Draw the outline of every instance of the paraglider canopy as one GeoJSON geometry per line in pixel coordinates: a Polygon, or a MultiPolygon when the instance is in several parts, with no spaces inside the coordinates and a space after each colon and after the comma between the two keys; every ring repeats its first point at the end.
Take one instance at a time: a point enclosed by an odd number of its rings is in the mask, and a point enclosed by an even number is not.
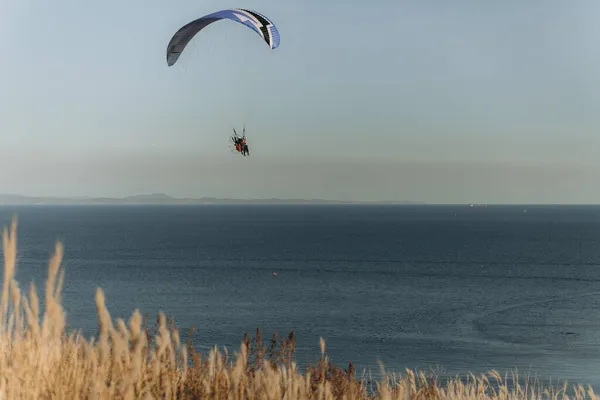
{"type": "Polygon", "coordinates": [[[272,49],[278,48],[280,41],[279,33],[274,23],[264,16],[254,11],[243,9],[227,9],[206,15],[187,24],[180,28],[172,37],[167,47],[166,58],[168,66],[174,65],[187,45],[199,31],[214,22],[224,19],[228,19],[245,25],[257,33],[266,43],[272,49]]]}

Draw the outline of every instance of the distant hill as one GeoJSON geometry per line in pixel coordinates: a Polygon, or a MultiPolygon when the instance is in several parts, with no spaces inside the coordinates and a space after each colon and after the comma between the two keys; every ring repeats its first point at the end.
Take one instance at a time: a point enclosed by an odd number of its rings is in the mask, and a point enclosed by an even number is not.
{"type": "Polygon", "coordinates": [[[0,205],[27,205],[62,204],[66,205],[73,204],[122,205],[126,204],[137,205],[149,205],[153,204],[160,205],[193,204],[428,204],[424,202],[410,201],[382,202],[352,201],[342,201],[318,199],[281,199],[277,198],[255,199],[241,199],[209,197],[195,198],[176,198],[163,193],[155,193],[153,194],[142,194],[120,198],[98,197],[44,197],[26,196],[15,194],[0,194],[0,205]]]}

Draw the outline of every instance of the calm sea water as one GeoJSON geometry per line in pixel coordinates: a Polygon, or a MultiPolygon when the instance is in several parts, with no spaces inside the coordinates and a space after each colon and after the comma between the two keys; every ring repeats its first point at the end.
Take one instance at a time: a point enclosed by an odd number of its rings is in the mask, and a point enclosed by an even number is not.
{"type": "Polygon", "coordinates": [[[160,309],[174,318],[184,333],[195,324],[194,344],[202,350],[217,345],[237,350],[245,332],[252,334],[258,326],[268,340],[275,329],[282,336],[294,330],[298,339],[298,359],[302,365],[319,357],[319,336],[325,337],[328,356],[343,367],[351,360],[359,367],[378,371],[377,360],[381,360],[389,370],[401,371],[405,368],[439,369],[446,375],[518,368],[519,372],[600,385],[600,207],[502,206],[475,208],[463,206],[204,206],[56,206],[0,207],[2,222],[7,225],[15,212],[19,217],[19,261],[17,278],[23,288],[31,279],[42,289],[55,239],[64,241],[66,275],[63,296],[69,324],[87,335],[96,334],[95,288],[103,287],[112,316],[127,318],[136,307],[153,318],[160,309]]]}

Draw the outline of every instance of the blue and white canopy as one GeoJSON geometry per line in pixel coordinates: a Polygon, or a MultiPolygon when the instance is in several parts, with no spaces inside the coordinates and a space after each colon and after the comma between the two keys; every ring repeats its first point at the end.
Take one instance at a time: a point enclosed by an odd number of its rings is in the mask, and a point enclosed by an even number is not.
{"type": "Polygon", "coordinates": [[[224,19],[228,19],[245,25],[260,35],[270,48],[274,49],[278,47],[280,43],[280,38],[279,33],[274,23],[264,16],[254,11],[243,9],[227,9],[206,15],[185,25],[178,30],[171,39],[167,47],[166,57],[168,66],[174,65],[187,45],[198,32],[213,22],[224,19]]]}

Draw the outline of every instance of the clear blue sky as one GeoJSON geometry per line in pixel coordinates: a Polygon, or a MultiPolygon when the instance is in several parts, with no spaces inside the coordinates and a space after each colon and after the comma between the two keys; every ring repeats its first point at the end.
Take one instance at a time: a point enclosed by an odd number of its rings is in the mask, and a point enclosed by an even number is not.
{"type": "Polygon", "coordinates": [[[600,2],[592,0],[566,1],[376,1],[259,0],[243,1],[142,0],[87,2],[76,0],[0,0],[0,110],[0,191],[38,195],[87,195],[120,196],[161,191],[177,196],[287,197],[358,199],[422,200],[432,202],[600,202],[600,128],[600,2]],[[230,21],[219,21],[196,36],[174,67],[166,66],[165,51],[169,38],[180,26],[202,15],[230,7],[252,8],[272,18],[281,33],[281,47],[271,51],[252,30],[230,21]],[[229,152],[227,140],[232,129],[246,122],[251,153],[248,159],[229,152]]]}

